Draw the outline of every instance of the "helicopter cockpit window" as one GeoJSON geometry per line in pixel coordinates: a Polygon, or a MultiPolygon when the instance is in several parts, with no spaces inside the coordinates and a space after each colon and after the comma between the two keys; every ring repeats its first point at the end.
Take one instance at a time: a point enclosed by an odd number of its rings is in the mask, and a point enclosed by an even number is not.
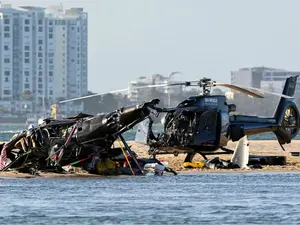
{"type": "Polygon", "coordinates": [[[216,111],[206,111],[200,116],[199,123],[199,131],[211,131],[215,130],[216,124],[216,111]]]}

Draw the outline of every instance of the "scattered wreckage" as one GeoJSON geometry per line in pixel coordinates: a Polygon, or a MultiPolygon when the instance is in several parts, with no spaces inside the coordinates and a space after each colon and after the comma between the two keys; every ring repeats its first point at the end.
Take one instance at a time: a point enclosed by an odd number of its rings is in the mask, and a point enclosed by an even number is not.
{"type": "Polygon", "coordinates": [[[38,170],[43,170],[55,172],[64,172],[67,166],[81,167],[92,174],[111,175],[125,174],[140,175],[144,174],[144,166],[148,163],[155,163],[159,165],[156,173],[161,174],[161,170],[177,174],[175,171],[163,165],[159,160],[154,157],[146,158],[138,158],[135,152],[130,149],[123,137],[122,134],[149,116],[152,111],[159,102],[158,98],[157,99],[129,107],[124,107],[113,112],[94,116],[81,113],[76,116],[60,120],[48,118],[36,127],[30,125],[28,131],[24,131],[12,137],[10,141],[1,145],[0,171],[4,171],[11,169],[36,174],[38,170]],[[115,149],[113,145],[116,140],[121,145],[115,149]]]}
{"type": "Polygon", "coordinates": [[[249,154],[249,147],[250,143],[246,135],[240,139],[236,146],[235,150],[230,160],[225,160],[218,157],[213,158],[208,160],[203,160],[199,162],[189,162],[189,160],[183,163],[184,168],[196,168],[219,169],[262,169],[264,165],[275,166],[282,166],[286,165],[286,156],[274,156],[252,155],[249,154]]]}

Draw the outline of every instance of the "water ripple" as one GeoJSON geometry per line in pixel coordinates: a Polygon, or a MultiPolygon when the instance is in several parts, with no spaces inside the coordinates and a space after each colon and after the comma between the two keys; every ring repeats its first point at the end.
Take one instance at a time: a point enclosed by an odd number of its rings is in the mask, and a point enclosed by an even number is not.
{"type": "Polygon", "coordinates": [[[230,173],[214,174],[206,174],[157,177],[153,176],[137,177],[130,177],[79,179],[64,179],[58,178],[48,179],[0,179],[0,196],[1,200],[0,213],[0,221],[4,224],[98,224],[196,224],[204,223],[209,224],[298,224],[300,220],[300,204],[299,173],[230,173]]]}

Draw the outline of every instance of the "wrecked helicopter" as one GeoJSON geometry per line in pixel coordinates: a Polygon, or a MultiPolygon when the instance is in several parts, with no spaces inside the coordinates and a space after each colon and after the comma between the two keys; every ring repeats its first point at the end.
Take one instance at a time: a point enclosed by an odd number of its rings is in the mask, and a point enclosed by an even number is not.
{"type": "Polygon", "coordinates": [[[299,110],[294,100],[294,95],[296,86],[297,76],[292,76],[286,79],[282,94],[278,93],[270,92],[255,88],[230,84],[218,83],[207,78],[196,81],[173,84],[169,85],[197,86],[202,88],[202,93],[197,96],[192,96],[181,102],[177,107],[161,109],[159,113],[165,113],[163,124],[164,127],[163,132],[155,136],[152,130],[153,120],[149,117],[138,125],[135,141],[149,146],[149,155],[172,154],[176,156],[181,153],[187,154],[184,162],[190,163],[198,152],[206,161],[207,159],[206,155],[233,154],[233,150],[226,148],[228,141],[235,142],[241,140],[248,136],[268,132],[272,132],[276,135],[278,142],[284,151],[283,145],[290,143],[292,139],[296,137],[299,131],[299,110]],[[236,104],[228,104],[226,100],[226,96],[220,95],[210,95],[211,88],[220,86],[236,90],[247,95],[257,98],[264,98],[263,94],[269,94],[281,97],[274,115],[270,118],[246,115],[234,115],[236,108],[236,104]]]}
{"type": "Polygon", "coordinates": [[[134,175],[140,175],[144,174],[144,166],[148,163],[155,163],[161,166],[161,169],[176,175],[176,172],[165,166],[156,158],[139,158],[129,147],[123,137],[122,134],[149,116],[152,107],[153,109],[159,102],[158,98],[153,100],[129,107],[124,107],[109,113],[104,113],[94,116],[81,113],[74,117],[69,117],[61,120],[48,118],[36,127],[30,125],[28,130],[15,135],[9,142],[0,145],[1,156],[0,159],[0,171],[5,171],[9,169],[16,169],[20,171],[36,174],[38,170],[44,170],[54,172],[65,172],[64,168],[70,166],[81,167],[90,173],[106,175],[117,175],[121,174],[134,175]],[[119,147],[114,147],[115,141],[119,141],[119,147]]]}

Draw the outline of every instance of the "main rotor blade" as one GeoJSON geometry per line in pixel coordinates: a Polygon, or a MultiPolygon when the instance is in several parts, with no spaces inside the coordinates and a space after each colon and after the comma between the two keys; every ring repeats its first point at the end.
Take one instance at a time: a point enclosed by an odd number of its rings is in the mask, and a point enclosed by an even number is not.
{"type": "MultiPolygon", "coordinates": [[[[246,89],[248,89],[259,92],[263,94],[268,94],[280,97],[288,98],[290,99],[295,98],[290,96],[289,96],[274,92],[267,91],[257,88],[251,87],[247,87],[239,85],[227,84],[220,83],[216,83],[213,85],[219,86],[223,86],[238,90],[244,90],[240,92],[246,91],[245,90],[249,92],[250,91],[246,89]]],[[[253,93],[256,95],[262,96],[263,98],[265,97],[256,93],[252,92],[253,93]]]]}
{"type": "Polygon", "coordinates": [[[181,86],[179,85],[184,86],[188,86],[186,87],[191,86],[199,86],[198,82],[197,84],[191,84],[195,81],[185,81],[187,82],[172,83],[167,84],[167,86],[181,86]]]}
{"type": "Polygon", "coordinates": [[[167,84],[156,84],[152,85],[148,85],[136,87],[123,89],[116,90],[104,93],[99,93],[91,95],[79,97],[71,99],[61,101],[58,103],[64,103],[74,101],[85,99],[93,97],[98,96],[109,94],[118,93],[131,90],[135,90],[147,88],[156,87],[164,87],[169,85],[167,84]]]}
{"type": "Polygon", "coordinates": [[[291,99],[295,98],[294,97],[278,93],[274,92],[266,91],[261,89],[250,87],[248,88],[262,93],[263,94],[268,94],[280,97],[291,99]]]}
{"type": "Polygon", "coordinates": [[[219,83],[214,83],[214,86],[220,86],[227,87],[233,89],[234,89],[243,93],[249,95],[253,97],[260,98],[264,98],[264,96],[257,94],[242,87],[235,85],[231,84],[219,83]]]}

